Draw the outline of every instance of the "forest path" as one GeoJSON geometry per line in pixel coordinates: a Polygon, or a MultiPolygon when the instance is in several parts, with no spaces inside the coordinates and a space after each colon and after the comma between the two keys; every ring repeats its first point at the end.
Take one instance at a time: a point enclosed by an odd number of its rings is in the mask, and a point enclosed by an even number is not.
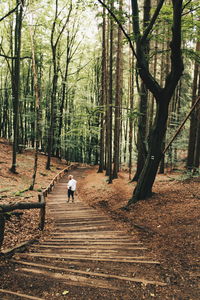
{"type": "MultiPolygon", "coordinates": [[[[148,249],[138,240],[137,234],[130,235],[124,230],[117,228],[116,223],[107,215],[98,211],[84,203],[84,199],[79,196],[75,198],[75,202],[67,203],[67,177],[64,177],[56,186],[47,199],[47,204],[50,215],[54,217],[55,223],[54,232],[45,240],[31,246],[27,252],[15,254],[11,261],[12,267],[9,275],[9,279],[5,285],[5,289],[0,289],[0,295],[1,299],[90,299],[105,299],[109,300],[114,299],[150,299],[156,293],[166,285],[160,277],[158,270],[161,263],[150,257],[148,249]],[[142,294],[146,298],[140,298],[142,294]]],[[[78,183],[84,175],[84,167],[71,171],[78,183]]]]}

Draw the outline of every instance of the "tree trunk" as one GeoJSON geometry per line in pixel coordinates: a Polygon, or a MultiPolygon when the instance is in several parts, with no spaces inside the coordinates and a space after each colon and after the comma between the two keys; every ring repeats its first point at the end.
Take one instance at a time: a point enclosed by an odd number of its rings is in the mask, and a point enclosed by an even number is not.
{"type": "Polygon", "coordinates": [[[133,114],[132,116],[134,105],[134,59],[133,55],[129,54],[131,55],[130,60],[130,66],[131,64],[129,79],[129,92],[130,106],[130,110],[129,127],[129,180],[131,179],[132,167],[132,157],[133,139],[133,114]]]}
{"type": "MultiPolygon", "coordinates": [[[[194,173],[198,173],[199,172],[200,160],[200,103],[199,103],[196,110],[197,122],[197,127],[196,140],[195,147],[194,164],[194,173]]],[[[200,96],[200,73],[199,75],[198,92],[198,96],[200,96]]]]}
{"type": "Polygon", "coordinates": [[[107,62],[106,47],[106,24],[105,9],[103,6],[103,16],[102,35],[102,49],[101,68],[102,73],[101,78],[101,92],[100,105],[101,109],[100,116],[100,157],[99,164],[98,173],[102,173],[104,169],[105,140],[105,131],[104,120],[105,116],[104,107],[107,101],[106,97],[107,93],[107,87],[106,83],[107,75],[107,65],[106,60],[107,62]]]}
{"type": "Polygon", "coordinates": [[[32,178],[32,182],[29,188],[31,190],[35,189],[34,188],[37,171],[38,161],[39,142],[40,134],[41,136],[40,127],[40,96],[38,83],[37,66],[36,68],[35,54],[33,37],[31,29],[30,30],[31,41],[32,59],[33,79],[34,88],[35,104],[35,118],[36,116],[35,125],[35,152],[34,169],[32,178]]]}
{"type": "MultiPolygon", "coordinates": [[[[189,139],[188,148],[187,165],[186,165],[188,170],[192,170],[194,166],[195,147],[197,130],[198,124],[198,111],[195,110],[191,116],[190,125],[189,139]]],[[[194,71],[193,83],[192,96],[192,105],[195,103],[197,95],[197,93],[198,87],[197,89],[198,81],[198,76],[200,79],[200,72],[199,63],[197,62],[195,62],[194,71]]],[[[200,51],[200,42],[198,41],[197,40],[196,48],[196,52],[200,51]]]]}
{"type": "Polygon", "coordinates": [[[13,64],[12,77],[12,85],[13,107],[13,135],[14,133],[13,142],[12,161],[12,165],[10,169],[11,172],[16,173],[16,164],[18,145],[18,127],[19,111],[19,107],[20,85],[20,63],[21,41],[21,37],[22,21],[23,7],[21,3],[21,1],[17,0],[15,4],[19,5],[17,11],[16,9],[16,14],[15,35],[15,46],[14,51],[15,59],[13,64]]]}
{"type": "Polygon", "coordinates": [[[144,46],[149,33],[162,7],[164,0],[161,0],[155,11],[153,21],[150,21],[149,25],[141,37],[139,26],[139,13],[137,1],[132,0],[133,22],[133,28],[135,35],[137,38],[136,45],[137,43],[137,61],[139,69],[139,73],[146,86],[153,94],[156,100],[156,114],[153,128],[149,136],[149,146],[147,158],[143,169],[141,173],[132,198],[129,202],[128,205],[151,196],[152,194],[152,188],[156,175],[160,161],[162,157],[162,144],[166,129],[168,114],[168,107],[172,96],[182,74],[183,69],[183,65],[181,53],[181,28],[182,6],[182,0],[172,0],[173,8],[172,40],[170,44],[171,52],[171,69],[166,80],[165,87],[162,89],[158,83],[149,72],[147,59],[145,56],[144,46]]]}
{"type": "Polygon", "coordinates": [[[158,104],[154,125],[149,137],[150,142],[149,143],[149,149],[145,164],[140,176],[136,187],[133,193],[133,197],[130,202],[131,203],[136,202],[140,199],[144,199],[152,196],[152,188],[156,175],[160,161],[162,157],[162,144],[164,136],[166,131],[166,127],[168,114],[168,105],[164,103],[164,98],[163,103],[159,105],[158,104]]]}
{"type": "MultiPolygon", "coordinates": [[[[138,122],[138,126],[137,145],[137,150],[138,154],[137,161],[137,167],[136,172],[132,180],[133,181],[137,181],[144,166],[146,157],[147,155],[146,145],[147,131],[147,109],[148,95],[148,91],[144,83],[142,81],[141,86],[139,93],[140,93],[140,97],[139,110],[140,114],[138,122]]],[[[145,0],[144,3],[143,25],[144,30],[148,25],[150,18],[151,0],[145,0]]],[[[146,57],[148,57],[149,53],[149,40],[146,40],[144,45],[143,46],[144,52],[146,57]]],[[[149,64],[149,62],[146,63],[149,64]]],[[[146,67],[149,68],[149,66],[146,67]]]]}
{"type": "MultiPolygon", "coordinates": [[[[109,176],[108,183],[112,183],[112,110],[113,90],[113,32],[114,34],[113,29],[114,23],[112,17],[110,20],[110,40],[109,59],[109,93],[107,109],[107,122],[108,128],[107,132],[108,142],[108,149],[107,147],[108,153],[108,157],[106,174],[109,176]]],[[[113,9],[113,1],[111,4],[111,9],[113,9]]]]}
{"type": "MultiPolygon", "coordinates": [[[[119,165],[119,147],[121,132],[121,123],[120,116],[122,97],[123,74],[123,70],[122,65],[123,61],[122,60],[122,50],[123,52],[122,43],[122,32],[119,26],[118,28],[118,32],[117,51],[116,72],[116,84],[115,105],[115,117],[114,138],[114,143],[113,172],[113,178],[117,178],[118,177],[119,165]]],[[[120,0],[119,5],[119,11],[122,12],[122,8],[123,2],[124,1],[120,0]]]]}

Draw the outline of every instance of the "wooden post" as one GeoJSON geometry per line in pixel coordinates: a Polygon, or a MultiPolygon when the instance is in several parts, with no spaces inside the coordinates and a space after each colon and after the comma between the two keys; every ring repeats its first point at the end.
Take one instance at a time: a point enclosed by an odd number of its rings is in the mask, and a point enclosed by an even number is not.
{"type": "Polygon", "coordinates": [[[38,199],[40,203],[44,203],[44,207],[43,205],[40,209],[39,224],[39,229],[42,230],[44,229],[45,221],[45,214],[46,206],[45,199],[43,194],[39,194],[38,197],[38,199]]]}
{"type": "Polygon", "coordinates": [[[0,250],[3,243],[4,237],[5,223],[5,219],[4,214],[1,214],[0,212],[0,250]]]}

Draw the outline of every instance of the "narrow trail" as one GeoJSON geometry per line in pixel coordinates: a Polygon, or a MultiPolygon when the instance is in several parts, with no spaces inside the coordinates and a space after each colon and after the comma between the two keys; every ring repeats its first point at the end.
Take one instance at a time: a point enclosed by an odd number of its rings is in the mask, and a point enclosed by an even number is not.
{"type": "MultiPolygon", "coordinates": [[[[8,282],[4,284],[4,289],[0,289],[0,299],[90,299],[94,300],[99,299],[105,299],[109,300],[114,299],[150,299],[147,294],[152,295],[160,289],[165,288],[166,284],[160,277],[158,270],[160,262],[150,257],[148,249],[139,241],[137,235],[130,235],[124,231],[117,229],[114,222],[106,215],[90,207],[78,196],[73,203],[67,203],[66,190],[67,192],[67,178],[63,178],[56,186],[52,193],[48,196],[47,203],[50,215],[55,219],[55,229],[47,239],[31,246],[26,253],[16,253],[11,260],[11,269],[8,282]],[[141,295],[141,289],[144,289],[144,298],[137,298],[137,295],[141,295]],[[148,286],[148,293],[144,288],[148,286]]],[[[84,170],[75,170],[72,172],[79,181],[84,174],[84,170]]]]}

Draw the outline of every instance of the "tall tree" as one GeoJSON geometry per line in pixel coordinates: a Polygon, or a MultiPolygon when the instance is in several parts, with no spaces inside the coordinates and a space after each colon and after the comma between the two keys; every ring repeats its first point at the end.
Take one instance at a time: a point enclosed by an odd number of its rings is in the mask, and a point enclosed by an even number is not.
{"type": "Polygon", "coordinates": [[[137,1],[132,0],[133,20],[133,28],[136,39],[136,53],[139,73],[147,88],[151,91],[155,98],[156,102],[156,115],[154,120],[154,124],[149,136],[148,152],[144,167],[142,171],[132,197],[128,204],[131,204],[138,201],[138,200],[146,198],[152,195],[152,188],[156,175],[160,161],[162,157],[162,143],[165,135],[168,115],[168,107],[172,96],[183,71],[183,65],[181,53],[181,28],[182,8],[183,0],[172,0],[173,17],[172,32],[172,37],[170,45],[171,51],[171,69],[166,79],[165,86],[162,88],[149,72],[148,67],[147,60],[145,56],[144,46],[162,7],[165,0],[160,0],[155,12],[142,36],[141,35],[139,25],[139,13],[137,1]]]}
{"type": "Polygon", "coordinates": [[[34,169],[32,178],[32,182],[29,189],[32,190],[34,189],[35,182],[36,178],[38,162],[39,142],[40,137],[41,133],[40,126],[40,97],[38,81],[37,69],[35,55],[34,43],[33,36],[32,28],[30,28],[31,47],[32,53],[32,60],[33,80],[34,87],[35,105],[35,152],[34,169]]]}
{"type": "MultiPolygon", "coordinates": [[[[127,34],[122,25],[111,10],[108,10],[121,27],[126,37],[127,38],[136,57],[139,74],[146,87],[154,96],[156,103],[156,113],[153,126],[148,139],[148,151],[146,160],[142,171],[140,175],[132,197],[128,203],[128,205],[151,196],[152,194],[152,188],[157,172],[160,161],[162,157],[162,144],[166,131],[168,115],[168,107],[173,94],[183,71],[183,64],[181,50],[181,24],[183,5],[183,0],[172,0],[172,10],[173,14],[172,29],[172,37],[170,45],[171,55],[171,69],[166,79],[165,86],[161,87],[157,81],[149,71],[148,59],[145,54],[145,47],[150,34],[162,8],[165,0],[160,0],[150,21],[143,34],[141,34],[140,25],[140,19],[138,1],[134,0],[131,1],[132,7],[132,18],[134,37],[136,44],[136,52],[134,49],[130,36],[127,34]]],[[[98,1],[103,4],[101,0],[98,1]]]]}
{"type": "Polygon", "coordinates": [[[100,152],[99,167],[98,172],[101,173],[103,172],[105,164],[104,157],[105,159],[105,127],[104,123],[105,119],[105,108],[104,108],[107,101],[107,83],[106,85],[107,79],[107,59],[106,38],[106,18],[105,7],[103,7],[103,12],[102,19],[103,17],[102,24],[102,47],[101,68],[101,96],[100,105],[101,109],[100,116],[100,146],[99,144],[100,152]]]}
{"type": "Polygon", "coordinates": [[[17,7],[16,8],[15,31],[14,46],[14,59],[12,63],[12,86],[13,108],[13,142],[12,161],[12,165],[10,169],[11,172],[16,173],[16,164],[18,145],[18,130],[19,108],[20,86],[20,66],[21,44],[21,35],[22,27],[23,5],[23,1],[17,0],[16,3],[17,7]]]}
{"type": "MultiPolygon", "coordinates": [[[[196,140],[198,140],[197,136],[199,121],[199,117],[198,106],[194,111],[191,116],[190,125],[189,139],[188,148],[187,165],[187,169],[192,171],[195,167],[195,154],[196,144],[196,140]]],[[[192,105],[195,103],[197,96],[199,92],[198,85],[199,80],[200,82],[200,68],[199,63],[195,60],[194,69],[193,83],[192,94],[192,105]]],[[[200,41],[198,40],[197,39],[196,46],[196,52],[198,53],[200,50],[200,41]]]]}
{"type": "MultiPolygon", "coordinates": [[[[117,178],[118,176],[119,167],[120,153],[120,148],[119,148],[121,133],[121,120],[120,116],[122,97],[123,74],[123,69],[122,50],[123,52],[122,43],[122,34],[123,34],[121,29],[118,25],[117,49],[116,70],[116,80],[115,101],[115,116],[114,137],[114,147],[113,168],[113,178],[117,178]]],[[[123,1],[121,0],[119,2],[119,13],[122,14],[122,11],[123,1]]]]}
{"type": "MultiPolygon", "coordinates": [[[[109,88],[107,106],[107,139],[108,145],[107,143],[108,158],[107,163],[106,174],[109,176],[108,183],[112,183],[112,144],[113,140],[112,133],[112,129],[113,125],[112,119],[113,91],[113,49],[114,29],[114,25],[113,18],[110,18],[110,25],[109,40],[110,44],[109,55],[109,88]]],[[[111,2],[111,10],[113,10],[114,6],[113,2],[111,2]]]]}
{"type": "Polygon", "coordinates": [[[69,20],[72,9],[72,1],[70,1],[69,9],[67,17],[62,25],[60,21],[59,20],[59,16],[61,12],[58,11],[58,0],[56,0],[55,15],[52,27],[51,34],[51,48],[52,52],[53,72],[52,88],[51,97],[51,103],[50,120],[50,124],[48,134],[48,153],[46,165],[46,169],[50,169],[51,156],[52,154],[53,139],[55,136],[54,127],[55,123],[55,119],[57,95],[58,73],[59,66],[58,61],[58,52],[57,54],[60,39],[66,27],[69,20]],[[58,23],[61,27],[57,32],[57,27],[58,23]]]}
{"type": "MultiPolygon", "coordinates": [[[[138,133],[137,138],[137,150],[138,154],[137,161],[137,167],[136,172],[132,180],[133,181],[137,181],[144,166],[145,161],[147,154],[146,144],[147,132],[147,111],[148,95],[148,91],[144,82],[143,80],[142,82],[139,91],[140,96],[139,107],[138,133]]],[[[144,0],[143,19],[143,30],[145,31],[149,23],[150,17],[151,4],[151,0],[144,0]]],[[[143,47],[144,54],[146,58],[146,67],[148,70],[149,66],[149,40],[148,38],[144,40],[143,47]]]]}

